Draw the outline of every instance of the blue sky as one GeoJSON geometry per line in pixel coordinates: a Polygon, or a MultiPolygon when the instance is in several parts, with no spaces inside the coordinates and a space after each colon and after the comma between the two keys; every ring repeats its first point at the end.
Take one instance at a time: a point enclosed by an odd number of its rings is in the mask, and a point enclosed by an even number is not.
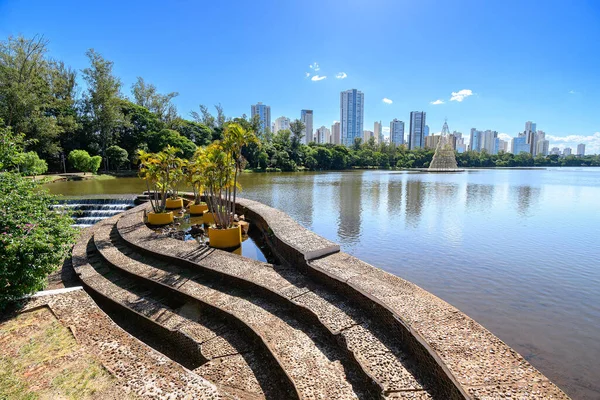
{"type": "Polygon", "coordinates": [[[365,92],[365,129],[373,130],[373,122],[381,120],[386,127],[394,117],[408,122],[410,110],[424,110],[432,132],[439,132],[446,116],[450,129],[468,133],[471,127],[491,129],[513,136],[531,119],[550,136],[552,147],[587,143],[587,153],[600,151],[600,2],[596,0],[557,1],[553,0],[455,0],[449,1],[419,0],[189,1],[109,1],[97,2],[0,0],[0,38],[18,34],[29,36],[40,33],[50,40],[50,54],[79,70],[87,66],[85,51],[92,47],[115,63],[114,71],[122,80],[125,95],[139,75],[165,92],[179,91],[176,103],[181,114],[186,116],[200,104],[222,104],[228,116],[250,114],[250,105],[259,101],[271,106],[272,119],[282,115],[298,119],[302,108],[314,109],[315,129],[339,119],[339,91],[355,88],[365,92]],[[451,101],[452,93],[469,93],[473,94],[451,101]],[[337,73],[344,73],[345,79],[336,79],[337,73]],[[308,68],[316,62],[320,70],[308,68]],[[315,74],[326,79],[313,80],[315,74]],[[440,99],[444,104],[431,104],[440,99]]]}

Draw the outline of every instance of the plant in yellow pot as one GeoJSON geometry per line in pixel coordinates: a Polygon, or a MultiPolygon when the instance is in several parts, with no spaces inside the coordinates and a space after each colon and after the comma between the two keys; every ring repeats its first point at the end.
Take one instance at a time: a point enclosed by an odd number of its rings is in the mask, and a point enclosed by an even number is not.
{"type": "Polygon", "coordinates": [[[220,143],[216,142],[205,150],[203,170],[206,178],[206,197],[209,209],[213,214],[215,222],[209,228],[208,232],[210,246],[220,248],[231,248],[240,247],[242,240],[241,227],[234,222],[236,193],[239,186],[237,179],[238,172],[243,168],[244,159],[241,153],[243,147],[250,143],[258,143],[258,140],[252,131],[248,131],[236,123],[229,123],[225,128],[223,141],[220,143]]]}
{"type": "MultiPolygon", "coordinates": [[[[202,201],[202,196],[204,193],[206,186],[205,164],[206,160],[205,156],[206,152],[206,148],[198,148],[191,159],[187,162],[187,167],[185,171],[185,176],[187,184],[191,186],[193,190],[194,198],[193,202],[189,207],[189,211],[191,215],[202,215],[208,211],[208,205],[202,201]]],[[[213,219],[210,223],[214,223],[213,219]]]]}
{"type": "Polygon", "coordinates": [[[140,163],[139,170],[139,177],[145,180],[151,203],[152,211],[148,213],[148,223],[152,225],[165,225],[173,222],[173,212],[167,211],[167,196],[169,192],[177,182],[179,172],[176,171],[181,169],[182,160],[176,156],[179,149],[169,146],[167,146],[164,150],[158,153],[149,153],[142,150],[138,151],[138,158],[140,163]]]}

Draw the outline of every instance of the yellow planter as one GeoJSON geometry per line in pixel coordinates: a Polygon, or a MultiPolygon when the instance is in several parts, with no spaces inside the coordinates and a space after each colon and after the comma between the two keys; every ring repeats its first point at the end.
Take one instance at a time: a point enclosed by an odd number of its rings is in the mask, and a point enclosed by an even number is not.
{"type": "Polygon", "coordinates": [[[153,212],[149,212],[147,216],[148,218],[148,223],[151,225],[164,225],[168,224],[173,223],[174,219],[173,216],[173,212],[158,213],[158,214],[153,212]]]}
{"type": "Polygon", "coordinates": [[[169,209],[179,209],[183,208],[184,204],[183,202],[183,198],[179,198],[175,199],[167,199],[166,202],[166,208],[169,209]]]}
{"type": "Polygon", "coordinates": [[[204,211],[206,211],[208,210],[208,206],[205,204],[192,204],[189,208],[190,215],[191,214],[196,215],[200,215],[204,213],[204,211]]]}
{"type": "Polygon", "coordinates": [[[212,247],[223,249],[227,249],[239,247],[241,245],[242,241],[241,229],[240,226],[234,226],[236,227],[225,229],[218,229],[210,227],[208,228],[209,244],[212,247]]]}
{"type": "Polygon", "coordinates": [[[215,221],[213,213],[212,213],[207,210],[203,212],[203,222],[206,224],[210,225],[215,223],[215,221]]]}

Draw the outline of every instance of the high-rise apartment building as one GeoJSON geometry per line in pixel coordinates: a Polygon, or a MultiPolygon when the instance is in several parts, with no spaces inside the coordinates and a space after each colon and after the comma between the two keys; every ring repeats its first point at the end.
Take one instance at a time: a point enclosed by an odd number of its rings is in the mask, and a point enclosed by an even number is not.
{"type": "Polygon", "coordinates": [[[555,155],[559,155],[561,154],[560,149],[559,147],[553,147],[550,152],[550,154],[555,155]]]}
{"type": "Polygon", "coordinates": [[[319,127],[316,132],[315,142],[319,144],[323,144],[330,143],[330,130],[324,126],[319,127]]]}
{"type": "Polygon", "coordinates": [[[538,134],[536,149],[536,155],[540,155],[547,156],[549,153],[549,141],[544,139],[539,139],[541,138],[538,134]]]}
{"type": "Polygon", "coordinates": [[[516,155],[520,154],[522,152],[530,153],[530,146],[527,142],[527,137],[524,133],[520,133],[518,136],[513,138],[512,141],[512,153],[516,155]]]}
{"type": "Polygon", "coordinates": [[[565,147],[563,151],[563,156],[570,156],[572,153],[572,149],[569,147],[565,147]]]}
{"type": "Polygon", "coordinates": [[[383,138],[382,124],[381,121],[374,123],[374,133],[375,141],[378,143],[383,143],[384,136],[383,138]]]}
{"type": "Polygon", "coordinates": [[[498,152],[508,152],[508,141],[506,141],[499,139],[498,142],[498,152]]]}
{"type": "Polygon", "coordinates": [[[286,117],[282,116],[282,117],[277,118],[274,123],[273,133],[277,133],[281,130],[289,130],[290,128],[290,119],[286,117]]]}
{"type": "Polygon", "coordinates": [[[583,144],[578,144],[577,149],[577,156],[584,156],[585,154],[585,144],[581,143],[583,144]]]}
{"type": "Polygon", "coordinates": [[[453,131],[452,135],[454,139],[453,140],[453,145],[455,150],[459,153],[463,153],[465,152],[467,147],[466,146],[463,135],[461,132],[453,131]]]}
{"type": "Polygon", "coordinates": [[[424,132],[424,136],[426,136],[424,137],[429,136],[430,132],[430,129],[428,125],[425,125],[424,132]]]}
{"type": "Polygon", "coordinates": [[[471,128],[470,136],[469,149],[469,150],[478,152],[481,151],[482,145],[482,131],[480,131],[475,128],[471,128]]]}
{"type": "Polygon", "coordinates": [[[409,141],[408,146],[410,150],[424,147],[424,143],[426,120],[426,112],[414,111],[410,113],[410,120],[409,141]]]}
{"type": "Polygon", "coordinates": [[[395,119],[390,122],[390,142],[398,146],[404,144],[404,136],[405,122],[395,119]]]}
{"type": "Polygon", "coordinates": [[[333,144],[341,144],[340,131],[340,123],[339,121],[335,121],[332,126],[331,131],[331,140],[333,144]]]}
{"type": "Polygon", "coordinates": [[[485,150],[489,154],[497,154],[498,152],[499,139],[498,138],[498,131],[487,130],[482,133],[481,147],[481,151],[485,150]]]}
{"type": "Polygon", "coordinates": [[[365,130],[363,132],[362,142],[365,143],[367,143],[371,138],[375,138],[374,133],[373,131],[365,130]]]}
{"type": "Polygon", "coordinates": [[[535,156],[537,151],[537,130],[536,123],[529,121],[525,122],[525,129],[524,133],[526,138],[526,143],[530,146],[529,153],[535,156]]]}
{"type": "Polygon", "coordinates": [[[253,117],[257,114],[259,117],[261,128],[264,131],[268,129],[272,129],[271,120],[271,113],[270,106],[265,105],[259,102],[255,105],[251,105],[251,116],[253,117]]]}
{"type": "Polygon", "coordinates": [[[363,138],[364,108],[364,94],[356,89],[351,89],[340,93],[340,111],[341,133],[341,138],[342,144],[349,146],[353,145],[355,138],[363,138]]]}
{"type": "Polygon", "coordinates": [[[305,127],[302,133],[304,136],[304,143],[307,144],[314,141],[313,130],[313,110],[301,110],[301,121],[305,127]]]}

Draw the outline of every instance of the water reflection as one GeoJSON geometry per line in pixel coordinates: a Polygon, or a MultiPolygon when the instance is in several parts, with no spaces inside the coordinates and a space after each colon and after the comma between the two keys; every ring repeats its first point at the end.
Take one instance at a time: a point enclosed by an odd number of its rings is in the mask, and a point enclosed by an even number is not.
{"type": "Polygon", "coordinates": [[[361,233],[362,194],[363,188],[363,181],[362,172],[352,177],[354,179],[348,179],[344,176],[341,176],[339,182],[339,215],[337,220],[338,228],[338,237],[342,244],[353,244],[357,243],[361,233]]]}
{"type": "Polygon", "coordinates": [[[466,200],[465,198],[466,207],[474,211],[489,211],[491,206],[493,205],[495,186],[490,184],[467,183],[466,188],[466,200]]]}
{"type": "Polygon", "coordinates": [[[527,185],[523,185],[511,188],[512,196],[514,200],[518,214],[522,216],[529,216],[531,208],[537,203],[541,191],[540,188],[534,187],[527,185]]]}
{"type": "Polygon", "coordinates": [[[411,180],[406,180],[405,187],[406,197],[405,217],[406,225],[414,228],[418,227],[421,219],[421,215],[426,195],[424,189],[424,183],[420,180],[411,180]]]}

